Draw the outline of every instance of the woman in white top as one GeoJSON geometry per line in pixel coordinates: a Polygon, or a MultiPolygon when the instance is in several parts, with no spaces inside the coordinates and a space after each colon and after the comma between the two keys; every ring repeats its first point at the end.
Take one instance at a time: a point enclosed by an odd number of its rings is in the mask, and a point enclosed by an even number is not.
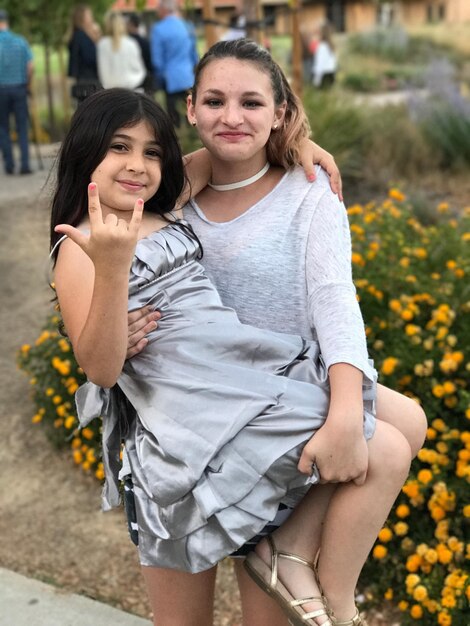
{"type": "Polygon", "coordinates": [[[324,88],[331,86],[334,82],[337,69],[337,59],[330,26],[326,21],[320,28],[320,40],[317,46],[314,54],[312,71],[313,75],[313,83],[315,87],[324,88]]]}
{"type": "MultiPolygon", "coordinates": [[[[363,623],[355,610],[354,593],[359,573],[381,527],[408,474],[410,460],[421,447],[427,427],[423,411],[414,401],[379,385],[377,389],[376,433],[367,443],[362,433],[363,411],[362,382],[371,377],[362,320],[355,297],[351,274],[349,231],[344,207],[330,191],[322,175],[311,185],[305,184],[299,172],[290,165],[295,143],[309,127],[300,103],[271,55],[251,42],[243,39],[215,44],[199,62],[188,114],[210,155],[213,181],[185,207],[184,214],[203,243],[205,269],[216,284],[224,303],[235,308],[243,321],[266,328],[317,337],[329,375],[331,398],[326,423],[305,447],[299,460],[299,472],[309,474],[314,462],[320,471],[321,484],[312,488],[290,516],[247,556],[245,571],[239,561],[236,568],[241,595],[244,626],[286,626],[287,622],[311,626],[339,624],[357,626],[363,623]],[[277,606],[253,584],[252,579],[276,601],[277,606]]],[[[197,574],[156,567],[143,568],[157,625],[199,626],[212,624],[215,567],[197,574]]],[[[154,327],[157,316],[147,310],[131,316],[128,357],[143,347],[141,336],[154,327]]]]}
{"type": "Polygon", "coordinates": [[[97,62],[99,79],[104,88],[120,87],[135,90],[141,85],[146,75],[146,70],[139,46],[135,40],[126,34],[126,25],[122,16],[117,13],[109,13],[105,21],[105,36],[98,41],[97,48],[97,62]]]}

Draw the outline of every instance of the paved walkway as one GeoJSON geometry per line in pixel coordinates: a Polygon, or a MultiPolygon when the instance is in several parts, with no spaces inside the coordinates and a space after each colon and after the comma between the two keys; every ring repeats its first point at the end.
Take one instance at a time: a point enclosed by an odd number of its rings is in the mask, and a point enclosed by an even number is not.
{"type": "Polygon", "coordinates": [[[36,580],[30,579],[16,573],[0,568],[0,626],[150,626],[150,622],[146,620],[85,597],[65,592],[60,589],[36,580]]]}

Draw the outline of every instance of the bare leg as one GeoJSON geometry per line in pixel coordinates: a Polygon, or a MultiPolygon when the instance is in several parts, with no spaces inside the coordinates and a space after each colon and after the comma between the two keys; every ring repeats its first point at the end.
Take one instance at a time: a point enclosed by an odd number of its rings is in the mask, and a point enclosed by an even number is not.
{"type": "Polygon", "coordinates": [[[213,622],[213,614],[214,592],[216,573],[216,567],[197,574],[174,570],[150,567],[141,567],[147,587],[148,594],[153,614],[153,626],[210,626],[213,622]]]}
{"type": "Polygon", "coordinates": [[[243,626],[289,626],[287,618],[275,601],[265,594],[249,576],[244,568],[242,559],[234,559],[234,566],[240,592],[242,606],[243,626]]]}
{"type": "MultiPolygon", "coordinates": [[[[335,615],[340,620],[350,620],[355,613],[354,593],[359,575],[369,552],[407,476],[411,459],[410,447],[405,437],[391,425],[378,421],[376,433],[369,443],[369,468],[366,482],[361,487],[351,483],[338,485],[331,498],[324,519],[320,545],[320,557],[318,567],[319,578],[324,592],[335,615]]],[[[312,488],[294,513],[273,535],[276,545],[280,550],[294,553],[310,561],[314,561],[318,551],[318,521],[316,513],[318,488],[312,488]]],[[[279,560],[279,576],[295,597],[299,598],[319,595],[319,590],[312,573],[304,566],[283,559],[279,560]]],[[[265,540],[256,547],[256,553],[269,564],[269,548],[265,540]]],[[[318,604],[311,603],[304,606],[306,612],[318,609],[318,604]]],[[[319,617],[317,624],[329,623],[326,617],[319,617]]]]}
{"type": "Polygon", "coordinates": [[[422,447],[426,435],[427,423],[426,415],[420,405],[415,401],[410,398],[379,384],[377,388],[376,416],[378,420],[386,422],[392,425],[405,436],[410,446],[412,454],[413,459],[422,447]]]}

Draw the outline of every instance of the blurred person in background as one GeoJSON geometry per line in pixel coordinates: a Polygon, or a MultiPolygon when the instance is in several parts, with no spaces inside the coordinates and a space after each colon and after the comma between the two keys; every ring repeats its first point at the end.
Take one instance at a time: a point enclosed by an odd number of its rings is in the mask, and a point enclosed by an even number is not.
{"type": "Polygon", "coordinates": [[[96,43],[100,36],[100,28],[95,22],[91,8],[85,4],[80,4],[74,7],[72,15],[72,32],[68,40],[69,57],[68,76],[74,79],[71,92],[78,104],[87,97],[101,88],[98,77],[96,50],[96,43]]]}
{"type": "Polygon", "coordinates": [[[337,59],[335,51],[335,47],[332,38],[332,30],[331,25],[327,22],[323,22],[320,27],[319,32],[319,40],[314,52],[312,69],[313,75],[313,83],[315,87],[323,89],[331,87],[335,81],[337,66],[337,59]]]}
{"type": "Polygon", "coordinates": [[[146,68],[147,74],[141,86],[145,92],[150,95],[153,95],[156,90],[156,86],[153,76],[153,68],[151,59],[150,44],[148,37],[143,33],[140,18],[135,12],[127,16],[127,34],[137,42],[140,48],[142,59],[146,68]]]}
{"type": "Polygon", "coordinates": [[[142,85],[146,75],[146,70],[139,44],[127,34],[126,24],[122,15],[118,13],[109,13],[105,19],[105,34],[99,41],[97,45],[97,62],[99,79],[105,89],[117,87],[143,91],[142,85]]]}
{"type": "Polygon", "coordinates": [[[193,26],[185,21],[179,13],[177,0],[161,0],[158,10],[160,20],[153,25],[150,38],[151,46],[151,57],[157,84],[162,85],[165,91],[167,111],[176,127],[181,125],[181,115],[178,109],[178,102],[185,103],[188,90],[193,86],[194,78],[194,68],[198,61],[198,55],[196,45],[196,39],[193,26]]]}
{"type": "Polygon", "coordinates": [[[28,127],[29,117],[27,97],[33,72],[33,59],[31,49],[25,39],[9,30],[9,19],[6,11],[0,9],[0,146],[3,157],[5,173],[10,175],[15,173],[15,166],[10,131],[10,116],[14,114],[21,156],[20,174],[30,174],[28,127]]]}

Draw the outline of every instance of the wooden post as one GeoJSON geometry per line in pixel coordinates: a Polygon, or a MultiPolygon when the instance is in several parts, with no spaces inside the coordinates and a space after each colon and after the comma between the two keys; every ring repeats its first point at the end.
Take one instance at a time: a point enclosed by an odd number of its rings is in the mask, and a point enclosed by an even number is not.
{"type": "Polygon", "coordinates": [[[303,86],[302,57],[302,48],[300,28],[300,0],[292,0],[290,3],[292,11],[292,89],[300,98],[302,95],[303,86]]]}
{"type": "MultiPolygon", "coordinates": [[[[212,46],[213,44],[217,42],[218,38],[215,24],[206,23],[204,29],[206,45],[206,50],[212,46]]],[[[215,11],[212,0],[204,0],[203,5],[203,16],[204,20],[215,20],[215,11]]]]}
{"type": "Polygon", "coordinates": [[[246,18],[247,24],[247,37],[255,41],[262,45],[260,29],[256,27],[250,26],[250,24],[259,20],[261,15],[261,8],[259,0],[243,0],[243,12],[246,18]]]}

